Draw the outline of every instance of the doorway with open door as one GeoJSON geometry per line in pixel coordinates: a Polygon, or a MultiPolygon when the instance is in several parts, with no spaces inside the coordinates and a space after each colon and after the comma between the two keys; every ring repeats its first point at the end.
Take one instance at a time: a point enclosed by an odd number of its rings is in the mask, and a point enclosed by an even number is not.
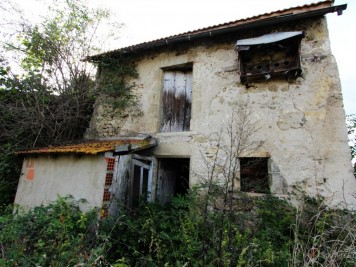
{"type": "Polygon", "coordinates": [[[131,183],[130,206],[133,208],[138,208],[141,202],[151,202],[153,199],[152,193],[153,175],[153,159],[150,157],[140,156],[136,154],[132,156],[131,173],[131,178],[132,176],[131,183]]]}
{"type": "Polygon", "coordinates": [[[187,194],[189,189],[189,182],[190,162],[190,158],[158,158],[157,193],[157,199],[161,204],[165,204],[170,202],[174,196],[187,194]]]}

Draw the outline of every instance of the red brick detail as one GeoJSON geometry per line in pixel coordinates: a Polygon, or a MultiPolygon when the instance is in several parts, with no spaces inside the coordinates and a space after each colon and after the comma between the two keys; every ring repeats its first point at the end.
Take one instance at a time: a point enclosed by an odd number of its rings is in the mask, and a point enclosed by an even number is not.
{"type": "Polygon", "coordinates": [[[112,171],[114,170],[115,162],[115,158],[106,158],[107,164],[107,171],[112,171]]]}
{"type": "Polygon", "coordinates": [[[113,177],[113,173],[107,173],[106,175],[105,186],[109,186],[112,185],[113,177]]]}
{"type": "Polygon", "coordinates": [[[104,190],[103,201],[106,202],[104,201],[109,201],[111,197],[111,195],[109,191],[109,188],[105,188],[104,190]]]}

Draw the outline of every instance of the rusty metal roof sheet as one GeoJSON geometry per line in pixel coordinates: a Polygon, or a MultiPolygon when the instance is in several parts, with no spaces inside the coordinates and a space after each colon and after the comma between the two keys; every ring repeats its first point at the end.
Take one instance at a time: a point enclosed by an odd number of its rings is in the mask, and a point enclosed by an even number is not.
{"type": "Polygon", "coordinates": [[[118,140],[96,141],[89,141],[77,144],[66,145],[58,146],[51,146],[42,148],[20,151],[16,154],[35,154],[56,153],[69,153],[92,154],[96,154],[102,152],[111,151],[115,151],[116,147],[129,144],[137,148],[139,147],[142,149],[150,147],[155,144],[155,140],[148,138],[144,139],[128,139],[118,140]]]}
{"type": "Polygon", "coordinates": [[[155,40],[134,45],[103,53],[87,57],[86,60],[95,62],[105,56],[114,56],[118,54],[132,53],[152,48],[180,42],[186,42],[197,39],[221,34],[233,31],[244,30],[249,29],[254,27],[271,25],[276,23],[280,23],[317,16],[321,16],[330,13],[337,12],[342,15],[342,11],[346,9],[347,5],[343,5],[333,6],[334,1],[332,0],[325,1],[289,8],[263,14],[247,18],[216,25],[179,34],[155,40]]]}

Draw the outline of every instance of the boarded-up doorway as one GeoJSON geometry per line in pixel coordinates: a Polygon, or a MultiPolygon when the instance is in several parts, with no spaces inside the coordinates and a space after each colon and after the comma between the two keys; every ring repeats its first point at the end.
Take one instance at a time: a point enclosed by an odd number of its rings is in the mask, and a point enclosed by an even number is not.
{"type": "Polygon", "coordinates": [[[171,200],[173,196],[182,195],[187,194],[189,187],[189,179],[190,159],[184,158],[163,158],[158,160],[158,180],[157,197],[160,203],[163,204],[167,203],[171,200]]]}

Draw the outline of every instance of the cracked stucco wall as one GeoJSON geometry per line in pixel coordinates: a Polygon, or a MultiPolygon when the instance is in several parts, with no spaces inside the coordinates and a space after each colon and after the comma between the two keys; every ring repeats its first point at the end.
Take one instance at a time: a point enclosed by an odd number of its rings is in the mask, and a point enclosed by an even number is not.
{"type": "MultiPolygon", "coordinates": [[[[247,103],[252,111],[251,115],[261,129],[253,135],[254,140],[265,142],[254,155],[270,155],[271,192],[277,194],[284,195],[288,192],[304,191],[309,194],[325,196],[331,205],[356,205],[356,181],[352,174],[347,138],[340,82],[336,62],[331,52],[325,18],[318,18],[283,26],[279,25],[255,31],[257,36],[275,31],[305,31],[306,35],[301,42],[301,60],[303,75],[295,81],[275,80],[250,84],[248,88],[240,83],[238,57],[234,47],[235,41],[239,38],[250,37],[254,34],[250,32],[225,40],[208,41],[182,50],[173,49],[145,55],[137,60],[137,70],[140,77],[131,81],[134,91],[139,97],[140,110],[127,110],[120,113],[105,104],[100,98],[95,105],[95,111],[86,138],[110,138],[137,133],[149,133],[158,138],[159,143],[153,153],[158,157],[191,157],[191,183],[197,182],[199,173],[203,177],[206,167],[201,155],[209,155],[217,145],[217,133],[225,129],[230,118],[233,107],[242,103],[247,103]],[[175,133],[159,133],[160,110],[163,73],[161,68],[185,63],[193,62],[193,87],[191,128],[189,132],[175,133]]],[[[227,136],[223,136],[223,143],[227,136]]]]}

